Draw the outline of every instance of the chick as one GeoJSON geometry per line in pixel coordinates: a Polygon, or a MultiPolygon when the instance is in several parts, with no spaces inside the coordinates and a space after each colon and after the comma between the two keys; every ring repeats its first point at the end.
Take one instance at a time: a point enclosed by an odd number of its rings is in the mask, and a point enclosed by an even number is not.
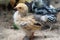
{"type": "Polygon", "coordinates": [[[28,7],[23,3],[19,3],[14,9],[18,9],[17,10],[14,14],[13,16],[14,20],[15,23],[18,24],[20,23],[18,22],[22,20],[19,19],[21,19],[26,16],[28,11],[28,7]]]}
{"type": "Polygon", "coordinates": [[[42,21],[43,25],[50,25],[50,31],[52,27],[51,28],[51,24],[54,24],[56,21],[57,17],[56,16],[57,12],[55,8],[56,7],[54,7],[49,3],[48,2],[50,1],[46,0],[34,0],[32,5],[32,9],[35,13],[35,19],[40,22],[42,21]]]}
{"type": "Polygon", "coordinates": [[[25,37],[29,38],[27,39],[24,38],[24,40],[33,40],[34,32],[37,30],[41,29],[41,24],[37,25],[36,26],[37,22],[36,20],[35,22],[34,15],[30,15],[28,12],[28,8],[26,4],[22,3],[18,3],[20,4],[16,4],[18,5],[15,7],[17,10],[14,14],[13,16],[14,22],[18,27],[22,29],[26,32],[26,36],[25,37]]]}

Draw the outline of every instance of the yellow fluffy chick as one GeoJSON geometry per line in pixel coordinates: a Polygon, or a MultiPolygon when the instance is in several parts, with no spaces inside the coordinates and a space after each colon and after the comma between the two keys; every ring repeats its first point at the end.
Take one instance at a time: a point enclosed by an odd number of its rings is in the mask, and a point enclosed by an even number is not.
{"type": "MultiPolygon", "coordinates": [[[[20,3],[16,5],[18,6],[14,7],[18,10],[14,13],[13,17],[14,21],[14,22],[18,27],[22,29],[26,32],[26,37],[27,35],[30,39],[28,40],[32,40],[33,36],[34,36],[34,32],[39,29],[41,29],[41,26],[40,28],[41,25],[35,25],[35,23],[37,23],[35,20],[33,15],[29,15],[28,10],[27,4],[26,6],[24,3],[20,3]]],[[[25,40],[25,39],[24,38],[24,40],[25,40]]],[[[26,38],[26,40],[27,40],[27,39],[26,38]]]]}
{"type": "Polygon", "coordinates": [[[19,23],[23,22],[21,21],[23,17],[25,17],[26,16],[28,11],[28,7],[23,3],[19,3],[14,9],[18,9],[17,10],[14,14],[13,17],[15,24],[19,24],[20,25],[19,23]]]}

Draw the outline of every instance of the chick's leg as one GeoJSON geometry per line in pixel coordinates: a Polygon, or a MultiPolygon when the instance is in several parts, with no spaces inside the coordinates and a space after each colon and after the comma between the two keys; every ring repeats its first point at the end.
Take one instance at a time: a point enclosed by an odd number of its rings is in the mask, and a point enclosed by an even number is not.
{"type": "Polygon", "coordinates": [[[24,31],[26,32],[26,36],[28,40],[33,40],[34,34],[34,32],[30,31],[24,31]]]}
{"type": "Polygon", "coordinates": [[[30,40],[33,40],[34,36],[34,32],[32,32],[30,38],[30,40]]]}

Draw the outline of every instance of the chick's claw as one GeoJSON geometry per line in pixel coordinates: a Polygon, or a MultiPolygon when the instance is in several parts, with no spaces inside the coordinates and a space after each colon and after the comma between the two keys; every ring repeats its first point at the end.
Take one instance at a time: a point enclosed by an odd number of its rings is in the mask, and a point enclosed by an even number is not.
{"type": "Polygon", "coordinates": [[[30,37],[26,36],[22,39],[25,40],[29,40],[29,38],[30,37]]]}

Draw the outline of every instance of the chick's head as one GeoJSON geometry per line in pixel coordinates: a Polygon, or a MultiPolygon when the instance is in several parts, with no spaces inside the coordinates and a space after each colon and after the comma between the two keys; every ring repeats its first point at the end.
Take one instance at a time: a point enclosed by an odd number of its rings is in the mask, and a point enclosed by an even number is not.
{"type": "Polygon", "coordinates": [[[16,9],[21,13],[27,13],[28,11],[28,6],[26,4],[22,3],[18,3],[16,7],[14,8],[16,9]]]}

